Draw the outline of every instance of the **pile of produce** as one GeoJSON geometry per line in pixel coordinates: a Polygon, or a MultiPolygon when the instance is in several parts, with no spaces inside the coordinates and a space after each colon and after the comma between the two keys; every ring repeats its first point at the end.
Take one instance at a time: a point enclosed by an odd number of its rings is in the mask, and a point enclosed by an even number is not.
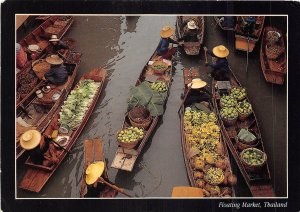
{"type": "Polygon", "coordinates": [[[242,114],[250,114],[252,111],[252,105],[248,102],[245,100],[243,101],[239,103],[238,103],[237,107],[237,111],[242,114]]]}
{"type": "Polygon", "coordinates": [[[231,96],[237,100],[240,101],[246,98],[246,89],[244,88],[239,87],[235,87],[231,89],[231,91],[230,96],[231,96]]]}
{"type": "Polygon", "coordinates": [[[282,46],[276,45],[272,45],[268,44],[268,46],[267,44],[265,48],[266,50],[266,55],[268,59],[270,59],[274,60],[278,58],[284,51],[284,48],[280,47],[282,46]]]}
{"type": "Polygon", "coordinates": [[[227,119],[233,120],[234,119],[238,117],[238,113],[237,109],[236,109],[232,107],[225,107],[221,109],[220,113],[222,118],[227,119]]]}
{"type": "Polygon", "coordinates": [[[184,115],[184,129],[186,141],[192,151],[197,152],[190,159],[190,163],[193,170],[193,175],[195,182],[195,186],[203,189],[204,194],[207,198],[211,196],[218,197],[230,197],[232,194],[232,189],[228,187],[236,184],[236,177],[231,173],[229,159],[224,156],[224,149],[223,145],[220,141],[221,135],[220,128],[217,123],[217,118],[214,112],[208,113],[203,111],[193,110],[190,108],[186,108],[184,115]]]}
{"type": "Polygon", "coordinates": [[[229,96],[225,95],[223,97],[222,95],[220,102],[221,102],[221,106],[224,107],[235,107],[237,105],[237,101],[233,96],[229,96]]]}
{"type": "Polygon", "coordinates": [[[155,82],[151,84],[151,89],[159,92],[166,92],[167,90],[167,86],[165,82],[163,81],[158,80],[156,81],[155,82]]]}
{"type": "Polygon", "coordinates": [[[100,85],[100,83],[89,79],[85,79],[80,81],[77,88],[74,90],[72,90],[70,94],[66,100],[65,100],[63,105],[59,114],[60,115],[59,122],[60,125],[69,127],[70,129],[77,127],[81,122],[85,114],[93,100],[94,97],[100,85]]]}
{"type": "Polygon", "coordinates": [[[266,38],[268,42],[273,43],[278,42],[280,37],[281,37],[280,33],[276,31],[269,31],[267,34],[267,38],[266,38]]]}
{"type": "Polygon", "coordinates": [[[165,62],[161,61],[157,61],[152,64],[152,69],[156,71],[161,71],[161,72],[165,71],[168,67],[168,66],[165,62]]]}
{"type": "Polygon", "coordinates": [[[129,127],[129,128],[121,130],[122,131],[118,132],[117,137],[118,141],[125,143],[132,143],[143,138],[144,137],[144,133],[143,129],[136,127],[129,127]]]}
{"type": "Polygon", "coordinates": [[[25,84],[31,84],[34,79],[35,81],[35,76],[31,74],[25,74],[21,76],[19,80],[19,82],[21,85],[21,86],[25,84]]]}
{"type": "Polygon", "coordinates": [[[258,149],[254,148],[249,148],[242,151],[244,152],[241,153],[241,157],[243,161],[247,164],[251,166],[257,166],[261,165],[265,162],[266,158],[266,154],[258,149]]]}

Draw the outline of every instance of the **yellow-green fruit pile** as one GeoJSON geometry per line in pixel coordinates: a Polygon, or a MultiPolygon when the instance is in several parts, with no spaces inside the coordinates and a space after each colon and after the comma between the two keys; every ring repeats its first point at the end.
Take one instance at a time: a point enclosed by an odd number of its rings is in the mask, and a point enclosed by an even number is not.
{"type": "Polygon", "coordinates": [[[197,126],[201,125],[202,123],[215,122],[217,121],[217,119],[216,115],[212,112],[209,114],[206,113],[202,111],[188,110],[186,110],[184,116],[184,120],[187,121],[191,122],[192,125],[197,126]]]}
{"type": "Polygon", "coordinates": [[[136,141],[144,137],[144,133],[143,129],[141,129],[137,127],[129,127],[129,128],[122,130],[118,133],[117,138],[120,142],[129,143],[135,142],[136,141]]]}
{"type": "Polygon", "coordinates": [[[248,102],[245,100],[241,102],[240,102],[237,107],[238,112],[242,114],[248,114],[252,112],[252,105],[248,102]]]}
{"type": "Polygon", "coordinates": [[[244,88],[239,87],[235,87],[231,89],[231,91],[230,95],[234,98],[238,100],[243,100],[246,96],[246,89],[244,88]]]}
{"type": "Polygon", "coordinates": [[[238,117],[238,113],[236,109],[232,107],[225,107],[221,109],[220,113],[222,118],[230,119],[234,119],[238,117]]]}
{"type": "Polygon", "coordinates": [[[161,81],[158,80],[151,84],[151,89],[154,90],[158,91],[159,92],[163,92],[167,91],[167,86],[165,82],[161,81]]]}
{"type": "Polygon", "coordinates": [[[222,96],[220,101],[222,105],[222,107],[235,107],[237,105],[237,101],[234,97],[230,96],[223,95],[225,96],[222,96]]]}
{"type": "Polygon", "coordinates": [[[259,151],[255,149],[250,148],[250,149],[245,150],[242,155],[243,160],[248,164],[251,165],[260,165],[264,163],[265,159],[264,157],[264,153],[259,151]]]}

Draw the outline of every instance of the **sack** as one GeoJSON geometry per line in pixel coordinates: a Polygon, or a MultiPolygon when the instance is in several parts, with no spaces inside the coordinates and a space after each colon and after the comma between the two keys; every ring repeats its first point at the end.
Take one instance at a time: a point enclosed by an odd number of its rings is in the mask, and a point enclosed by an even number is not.
{"type": "Polygon", "coordinates": [[[251,142],[255,140],[256,140],[256,136],[247,130],[245,129],[241,129],[237,136],[239,139],[245,142],[251,142]]]}

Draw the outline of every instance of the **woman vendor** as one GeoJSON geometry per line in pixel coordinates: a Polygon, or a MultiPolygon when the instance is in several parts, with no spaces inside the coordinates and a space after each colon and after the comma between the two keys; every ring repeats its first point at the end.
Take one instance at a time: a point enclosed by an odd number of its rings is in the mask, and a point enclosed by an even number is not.
{"type": "Polygon", "coordinates": [[[158,55],[165,59],[171,59],[172,55],[174,55],[177,49],[178,48],[172,47],[170,50],[169,48],[169,44],[171,43],[181,45],[183,45],[172,39],[171,40],[171,36],[174,34],[174,30],[173,28],[169,26],[166,26],[162,28],[160,32],[161,39],[157,48],[156,51],[158,55]]]}
{"type": "Polygon", "coordinates": [[[212,52],[210,52],[204,45],[204,50],[213,57],[217,58],[215,63],[208,63],[204,64],[207,66],[207,65],[213,68],[211,75],[213,77],[217,80],[222,81],[228,80],[229,79],[228,75],[230,70],[228,61],[227,60],[227,56],[229,55],[229,51],[224,45],[221,45],[214,47],[212,52]]]}
{"type": "Polygon", "coordinates": [[[188,22],[184,22],[182,26],[181,26],[183,29],[183,37],[177,40],[180,41],[184,40],[186,42],[197,42],[199,40],[197,36],[198,35],[198,31],[199,29],[194,20],[189,20],[188,22]]]}
{"type": "Polygon", "coordinates": [[[36,164],[46,166],[50,166],[53,164],[58,163],[58,159],[55,153],[55,146],[51,143],[51,139],[48,137],[42,137],[40,132],[36,130],[29,130],[22,134],[20,138],[20,144],[23,149],[30,151],[30,157],[33,163],[36,164]]]}
{"type": "Polygon", "coordinates": [[[54,53],[55,52],[56,52],[62,49],[67,49],[69,48],[64,42],[59,39],[58,39],[57,35],[52,35],[49,41],[52,45],[54,53]]]}
{"type": "Polygon", "coordinates": [[[51,63],[51,69],[44,75],[43,80],[49,81],[51,83],[55,85],[61,85],[67,82],[68,78],[68,72],[66,68],[62,63],[63,63],[63,60],[57,55],[52,55],[48,57],[47,56],[46,60],[50,65],[51,63]]]}
{"type": "Polygon", "coordinates": [[[105,163],[103,161],[99,161],[91,164],[87,167],[86,172],[86,176],[85,181],[87,185],[87,192],[84,197],[113,197],[116,195],[116,191],[113,189],[105,185],[99,178],[102,177],[105,181],[109,182],[109,180],[103,176],[105,167],[105,163]]]}
{"type": "Polygon", "coordinates": [[[199,78],[194,78],[191,83],[188,84],[189,89],[190,87],[189,97],[185,102],[187,106],[191,106],[194,103],[199,103],[203,101],[209,102],[208,101],[211,99],[212,95],[205,87],[207,84],[207,83],[199,78]]]}

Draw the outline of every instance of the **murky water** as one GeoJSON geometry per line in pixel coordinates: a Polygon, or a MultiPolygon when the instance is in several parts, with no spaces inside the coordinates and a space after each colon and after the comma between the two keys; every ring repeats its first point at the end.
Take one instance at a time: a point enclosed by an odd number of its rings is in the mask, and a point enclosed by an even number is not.
{"type": "MultiPolygon", "coordinates": [[[[104,140],[104,151],[107,163],[110,167],[117,147],[115,139],[115,134],[122,125],[124,115],[126,111],[130,86],[133,86],[142,69],[154,51],[159,41],[159,30],[164,25],[170,25],[175,27],[176,16],[106,17],[83,17],[76,17],[73,25],[66,36],[74,38],[76,42],[76,50],[83,53],[77,80],[84,73],[96,67],[104,67],[108,70],[109,76],[105,90],[90,119],[72,150],[39,194],[35,194],[18,189],[18,197],[67,198],[71,197],[75,198],[79,196],[80,185],[83,161],[83,143],[84,139],[100,137],[104,140]]],[[[180,139],[180,126],[177,111],[181,103],[180,95],[183,91],[183,82],[182,71],[183,67],[200,67],[201,75],[204,80],[209,80],[208,69],[204,65],[204,55],[197,57],[187,57],[182,52],[178,52],[175,72],[165,113],[154,134],[139,157],[132,172],[118,171],[109,167],[109,176],[111,180],[134,196],[145,197],[169,197],[174,186],[185,186],[189,184],[184,163],[180,139]]],[[[231,53],[229,57],[230,64],[244,86],[248,87],[248,92],[260,122],[262,134],[265,144],[274,185],[277,195],[282,196],[286,195],[286,90],[286,86],[277,86],[266,83],[260,68],[258,49],[249,57],[249,64],[248,73],[245,72],[246,60],[246,55],[234,51],[234,42],[232,33],[223,33],[213,24],[212,17],[206,18],[205,45],[210,48],[221,43],[229,47],[231,53]]],[[[250,196],[249,192],[235,164],[232,170],[238,174],[239,180],[236,191],[237,196],[250,196]]],[[[18,183],[24,172],[24,167],[18,166],[18,183]]],[[[124,197],[121,193],[118,197],[124,197]]]]}

